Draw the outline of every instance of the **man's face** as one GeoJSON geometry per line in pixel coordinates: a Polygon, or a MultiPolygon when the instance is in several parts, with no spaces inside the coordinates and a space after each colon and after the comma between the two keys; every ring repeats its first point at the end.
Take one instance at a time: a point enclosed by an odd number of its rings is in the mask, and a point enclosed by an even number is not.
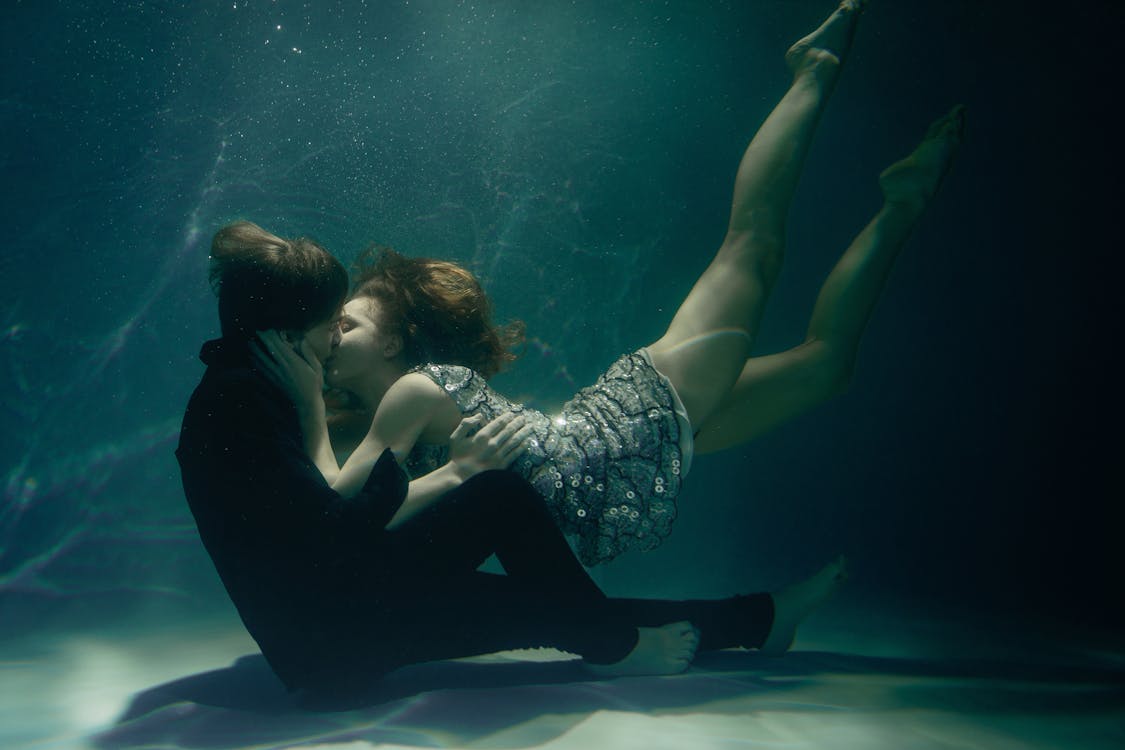
{"type": "Polygon", "coordinates": [[[340,317],[338,313],[322,323],[315,326],[304,332],[303,339],[310,347],[320,363],[324,364],[331,355],[340,317]]]}

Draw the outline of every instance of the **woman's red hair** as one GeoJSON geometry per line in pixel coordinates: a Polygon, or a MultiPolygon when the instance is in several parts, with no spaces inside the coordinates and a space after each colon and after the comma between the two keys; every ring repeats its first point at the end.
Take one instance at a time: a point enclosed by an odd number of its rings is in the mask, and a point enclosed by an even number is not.
{"type": "Polygon", "coordinates": [[[373,298],[379,302],[382,314],[381,323],[401,336],[407,361],[412,367],[426,363],[453,364],[469,367],[488,379],[516,357],[512,350],[524,341],[524,325],[519,320],[499,327],[492,323],[492,305],[475,276],[466,269],[454,263],[426,258],[412,258],[401,255],[389,247],[375,246],[365,251],[356,262],[353,298],[373,298]]]}

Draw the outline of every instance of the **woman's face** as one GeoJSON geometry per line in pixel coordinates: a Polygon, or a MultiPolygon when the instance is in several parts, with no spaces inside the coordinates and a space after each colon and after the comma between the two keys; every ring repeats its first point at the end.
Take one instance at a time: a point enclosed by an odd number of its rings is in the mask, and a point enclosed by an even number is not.
{"type": "Polygon", "coordinates": [[[344,306],[337,330],[333,350],[326,362],[326,382],[329,386],[356,391],[363,390],[359,385],[384,370],[387,366],[401,351],[401,341],[398,336],[385,331],[382,322],[382,312],[378,301],[370,297],[360,297],[348,301],[344,306]]]}

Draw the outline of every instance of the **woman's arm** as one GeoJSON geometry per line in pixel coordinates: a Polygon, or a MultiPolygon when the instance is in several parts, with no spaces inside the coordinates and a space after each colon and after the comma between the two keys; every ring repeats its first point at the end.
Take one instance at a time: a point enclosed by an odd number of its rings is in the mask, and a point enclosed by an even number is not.
{"type": "Polygon", "coordinates": [[[429,379],[417,374],[407,374],[397,380],[387,391],[379,405],[368,433],[346,461],[335,481],[330,482],[335,490],[346,497],[358,490],[374,463],[386,448],[390,448],[401,465],[424,429],[428,426],[448,396],[440,391],[429,379]]]}
{"type": "Polygon", "coordinates": [[[402,522],[472,476],[483,471],[507,468],[523,448],[524,442],[531,432],[522,415],[505,414],[486,424],[478,416],[457,422],[457,410],[445,392],[424,375],[407,374],[393,384],[382,400],[367,435],[341,468],[336,461],[327,432],[324,401],[321,395],[323,378],[319,363],[310,351],[298,352],[277,333],[272,331],[258,334],[264,344],[252,346],[258,366],[277,385],[290,396],[298,412],[306,451],[331,487],[344,498],[353,497],[362,489],[378,459],[388,447],[401,464],[425,429],[444,421],[446,430],[456,425],[450,436],[450,462],[439,469],[410,482],[407,498],[392,521],[392,525],[402,522]]]}
{"type": "MultiPolygon", "coordinates": [[[[402,463],[426,428],[447,429],[457,415],[449,396],[431,380],[423,375],[408,374],[396,381],[383,397],[367,435],[345,463],[332,487],[346,497],[359,488],[372,465],[388,447],[402,463]]],[[[523,442],[531,432],[522,415],[508,412],[485,424],[479,415],[460,421],[450,436],[450,462],[437,470],[412,481],[404,509],[419,509],[472,476],[486,470],[507,468],[523,448],[523,442]]]]}
{"type": "Polygon", "coordinates": [[[440,468],[410,482],[406,498],[385,528],[392,530],[431,505],[442,496],[476,474],[487,470],[504,469],[523,451],[525,442],[531,434],[531,427],[526,425],[524,416],[509,412],[486,424],[480,415],[462,420],[450,437],[451,460],[440,468]]]}

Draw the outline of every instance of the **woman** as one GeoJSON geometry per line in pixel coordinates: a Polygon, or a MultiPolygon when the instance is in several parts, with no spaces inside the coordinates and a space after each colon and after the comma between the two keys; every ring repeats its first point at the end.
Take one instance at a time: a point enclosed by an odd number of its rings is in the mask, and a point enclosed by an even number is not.
{"type": "MultiPolygon", "coordinates": [[[[580,559],[588,565],[604,562],[626,550],[654,548],[669,532],[681,483],[689,469],[693,452],[711,451],[745,442],[836,394],[848,381],[863,331],[896,256],[950,166],[964,124],[961,106],[936,122],[913,153],[881,173],[884,206],[843,255],[821,289],[804,343],[789,352],[747,359],[765,302],[781,264],[785,221],[811,139],[849,47],[863,2],[843,2],[818,29],[791,47],[785,59],[793,74],[793,84],[751,142],[739,166],[727,235],[714,260],[682,303],[662,339],[617,361],[595,386],[584,390],[554,419],[523,409],[532,434],[528,449],[512,465],[544,495],[555,520],[566,533],[577,537],[580,559]]],[[[450,263],[385,254],[362,271],[353,297],[345,306],[339,342],[327,364],[328,384],[353,391],[369,409],[378,408],[366,437],[341,470],[326,450],[317,463],[339,492],[350,493],[378,453],[388,447],[420,469],[441,464],[443,436],[465,415],[494,416],[519,407],[490,389],[484,379],[505,360],[505,331],[489,324],[487,302],[471,274],[450,263]]],[[[318,400],[314,379],[302,361],[290,359],[288,370],[273,373],[300,404],[318,400]]],[[[307,427],[324,435],[323,423],[307,427]]]]}
{"type": "MultiPolygon", "coordinates": [[[[862,333],[897,254],[951,165],[963,129],[963,107],[936,121],[915,151],[880,174],[885,205],[846,251],[821,289],[803,345],[773,356],[748,358],[765,302],[781,264],[785,220],[812,136],[851,42],[863,2],[843,2],[822,26],[789,49],[785,60],[793,73],[793,84],[749,145],[738,170],[728,233],[715,258],[679,308],[664,336],[644,349],[619,359],[593,387],[583,390],[555,419],[522,409],[532,433],[527,450],[512,465],[542,493],[562,530],[577,537],[580,558],[587,566],[609,560],[626,550],[654,548],[671,530],[676,498],[694,452],[713,451],[745,442],[836,394],[848,381],[862,333]]],[[[494,416],[519,407],[490,389],[484,379],[505,360],[505,331],[489,324],[487,300],[469,272],[450,263],[385,254],[361,272],[354,295],[344,308],[339,341],[326,365],[328,384],[350,390],[376,414],[364,439],[341,470],[328,450],[321,449],[316,462],[338,491],[348,494],[385,447],[420,469],[441,464],[443,437],[465,415],[494,416]]],[[[318,401],[315,377],[301,361],[290,358],[287,370],[273,373],[300,404],[318,401]]],[[[306,425],[310,433],[327,437],[322,423],[306,425]]]]}

